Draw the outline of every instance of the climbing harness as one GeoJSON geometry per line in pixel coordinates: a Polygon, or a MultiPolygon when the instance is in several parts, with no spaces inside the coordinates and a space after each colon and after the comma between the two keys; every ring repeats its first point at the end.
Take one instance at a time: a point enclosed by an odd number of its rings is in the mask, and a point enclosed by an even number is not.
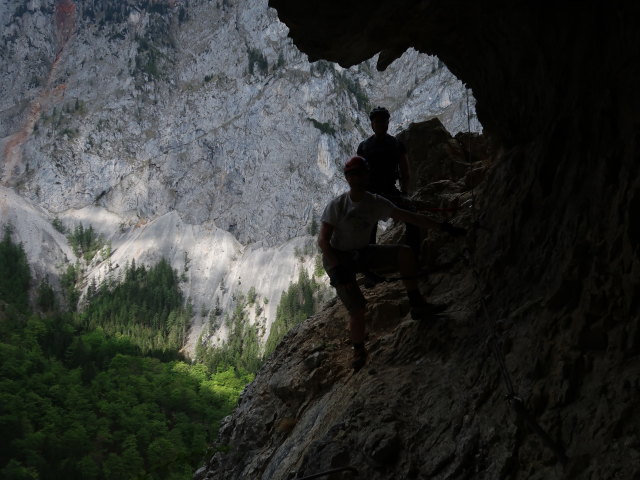
{"type": "Polygon", "coordinates": [[[347,471],[351,472],[356,476],[360,475],[359,474],[358,470],[350,466],[345,466],[347,467],[342,467],[311,475],[296,479],[294,480],[309,480],[318,478],[340,472],[347,471]]]}
{"type": "MultiPolygon", "coordinates": [[[[568,461],[564,448],[550,437],[548,433],[538,424],[534,417],[527,409],[522,399],[516,394],[511,377],[508,370],[503,350],[500,344],[496,320],[489,312],[485,298],[481,297],[482,313],[490,327],[490,332],[487,341],[490,345],[497,362],[507,391],[505,398],[518,417],[524,421],[531,429],[554,454],[563,465],[568,461]]],[[[472,259],[472,251],[471,247],[466,247],[462,252],[463,259],[470,268],[477,283],[481,277],[472,259]]],[[[469,93],[467,87],[466,92],[468,135],[468,147],[469,172],[471,167],[470,111],[469,106],[469,93]]],[[[475,231],[482,228],[477,218],[474,187],[472,182],[471,195],[472,193],[471,204],[473,220],[472,224],[475,231]]]]}

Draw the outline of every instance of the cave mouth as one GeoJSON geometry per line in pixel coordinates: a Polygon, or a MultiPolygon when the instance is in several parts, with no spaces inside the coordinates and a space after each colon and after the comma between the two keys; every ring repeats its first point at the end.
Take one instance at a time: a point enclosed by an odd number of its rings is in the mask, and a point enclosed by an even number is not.
{"type": "Polygon", "coordinates": [[[637,113],[640,109],[640,92],[636,84],[640,74],[640,34],[636,26],[640,4],[628,0],[611,5],[590,2],[577,9],[569,5],[557,5],[550,9],[536,2],[473,2],[468,0],[417,2],[410,0],[395,2],[357,0],[346,5],[335,2],[298,3],[292,0],[269,0],[288,29],[294,44],[312,60],[323,58],[347,67],[377,56],[377,68],[390,70],[400,64],[408,48],[436,56],[474,93],[476,112],[484,134],[496,147],[497,158],[479,194],[485,230],[478,232],[476,256],[484,283],[499,293],[491,307],[501,316],[535,296],[548,300],[540,315],[551,315],[571,326],[576,315],[597,323],[609,318],[638,322],[638,302],[631,299],[637,291],[640,263],[635,213],[640,185],[640,140],[637,113]]]}
{"type": "MultiPolygon", "coordinates": [[[[411,124],[438,118],[448,131],[454,136],[459,133],[482,133],[484,129],[475,111],[476,101],[471,90],[447,68],[446,64],[438,56],[422,53],[411,47],[403,52],[382,70],[376,68],[380,62],[381,53],[345,68],[335,61],[322,59],[308,59],[311,71],[323,72],[334,68],[336,80],[352,98],[353,109],[351,113],[338,112],[336,117],[352,116],[362,133],[371,134],[368,115],[374,107],[380,106],[388,109],[391,114],[389,134],[397,135],[409,128],[411,124]]],[[[322,128],[323,124],[315,127],[322,128]]]]}

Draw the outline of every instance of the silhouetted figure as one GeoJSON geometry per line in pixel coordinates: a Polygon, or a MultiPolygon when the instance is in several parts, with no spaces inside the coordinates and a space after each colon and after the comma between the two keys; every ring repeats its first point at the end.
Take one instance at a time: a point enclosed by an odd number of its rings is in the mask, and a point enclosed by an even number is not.
{"type": "Polygon", "coordinates": [[[411,248],[405,245],[380,245],[370,244],[370,231],[379,221],[391,218],[425,228],[439,228],[454,234],[459,233],[448,224],[440,224],[426,216],[399,208],[386,198],[367,191],[370,178],[368,163],[363,157],[356,156],[348,160],[344,166],[344,174],[350,190],[331,201],[326,207],[322,215],[318,243],[323,255],[323,264],[333,286],[349,313],[350,335],[354,350],[353,367],[357,372],[366,363],[367,353],[365,347],[365,310],[366,300],[356,282],[356,272],[396,270],[400,272],[409,298],[411,314],[414,319],[423,318],[443,310],[445,306],[437,306],[426,302],[419,291],[417,281],[418,270],[416,258],[411,248]]]}
{"type": "MultiPolygon", "coordinates": [[[[369,192],[383,196],[399,207],[411,211],[416,210],[412,203],[406,196],[410,186],[410,175],[405,145],[388,132],[390,113],[386,108],[376,107],[370,113],[371,126],[374,134],[358,145],[357,154],[367,160],[370,170],[370,179],[367,188],[369,192]],[[397,181],[401,187],[399,191],[396,185],[397,181]]],[[[420,252],[420,229],[414,225],[406,222],[405,243],[411,247],[417,258],[420,252]]],[[[376,243],[377,222],[372,229],[370,243],[376,243]]]]}

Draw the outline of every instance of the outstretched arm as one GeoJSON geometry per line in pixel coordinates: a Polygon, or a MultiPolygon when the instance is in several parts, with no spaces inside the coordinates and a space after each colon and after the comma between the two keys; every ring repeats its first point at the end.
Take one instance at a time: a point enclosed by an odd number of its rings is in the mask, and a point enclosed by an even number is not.
{"type": "Polygon", "coordinates": [[[391,213],[390,217],[395,220],[404,222],[412,224],[420,227],[429,228],[441,228],[441,224],[424,215],[412,212],[402,209],[398,208],[394,208],[391,213]]]}
{"type": "Polygon", "coordinates": [[[425,228],[434,229],[438,229],[455,237],[465,236],[467,233],[465,229],[451,225],[449,222],[437,222],[433,220],[425,215],[420,214],[401,209],[396,207],[391,212],[390,217],[397,221],[401,221],[425,228]]]}

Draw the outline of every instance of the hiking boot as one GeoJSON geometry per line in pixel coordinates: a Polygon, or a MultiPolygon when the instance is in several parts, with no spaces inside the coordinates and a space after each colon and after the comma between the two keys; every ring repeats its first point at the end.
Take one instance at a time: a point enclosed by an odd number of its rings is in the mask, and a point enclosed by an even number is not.
{"type": "Polygon", "coordinates": [[[354,370],[354,372],[358,372],[366,363],[367,357],[367,350],[363,347],[359,348],[354,346],[353,354],[352,367],[354,370]]]}
{"type": "Polygon", "coordinates": [[[417,320],[424,320],[443,312],[447,309],[448,305],[444,304],[434,304],[427,302],[421,297],[420,300],[416,300],[410,301],[410,312],[412,319],[417,320]]]}

